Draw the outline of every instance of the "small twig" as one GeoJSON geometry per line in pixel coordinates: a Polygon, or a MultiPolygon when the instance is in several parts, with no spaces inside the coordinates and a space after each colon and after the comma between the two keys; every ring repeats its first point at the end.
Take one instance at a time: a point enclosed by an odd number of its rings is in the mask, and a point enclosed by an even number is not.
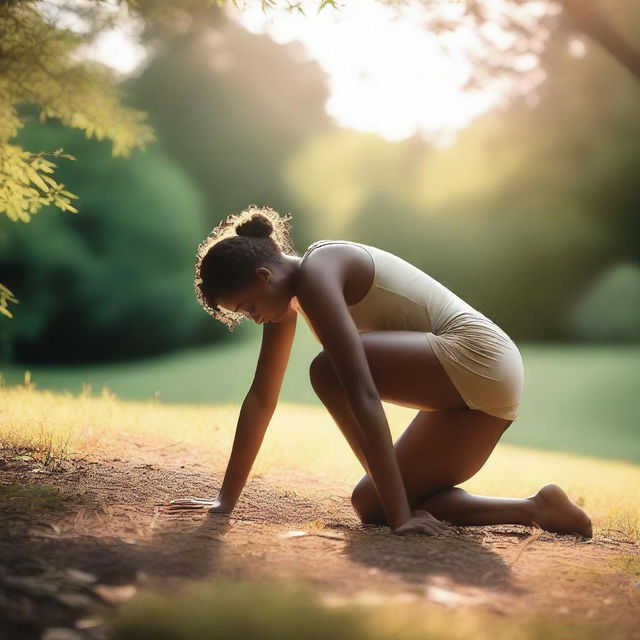
{"type": "Polygon", "coordinates": [[[523,542],[518,545],[519,550],[514,560],[509,563],[512,568],[516,562],[522,554],[526,548],[530,546],[542,533],[543,529],[539,527],[535,527],[535,530],[529,538],[526,538],[523,542]]]}
{"type": "Polygon", "coordinates": [[[154,509],[154,514],[148,527],[152,530],[154,529],[157,521],[159,517],[161,510],[156,506],[154,509]]]}

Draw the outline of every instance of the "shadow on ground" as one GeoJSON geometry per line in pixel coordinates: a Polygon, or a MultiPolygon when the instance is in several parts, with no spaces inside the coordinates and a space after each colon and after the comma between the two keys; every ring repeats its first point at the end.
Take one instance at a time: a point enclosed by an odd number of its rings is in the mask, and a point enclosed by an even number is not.
{"type": "MultiPolygon", "coordinates": [[[[64,470],[50,474],[31,461],[0,456],[0,478],[5,486],[39,486],[50,497],[52,486],[60,496],[32,512],[26,499],[0,505],[0,639],[35,638],[49,627],[76,627],[77,637],[97,640],[106,637],[103,624],[88,625],[87,619],[98,619],[148,586],[175,588],[191,580],[212,578],[233,579],[295,579],[313,586],[317,593],[347,598],[366,591],[390,597],[402,592],[424,600],[431,578],[445,579],[448,585],[483,589],[495,601],[497,597],[509,598],[505,611],[525,610],[533,604],[542,608],[546,598],[542,581],[536,584],[540,596],[531,599],[532,586],[523,587],[522,574],[514,575],[513,565],[532,536],[530,528],[519,526],[454,528],[454,533],[438,536],[394,536],[387,527],[362,526],[355,516],[347,496],[308,496],[294,489],[281,489],[261,478],[250,479],[232,515],[211,515],[193,511],[167,512],[163,507],[172,497],[214,497],[223,479],[220,473],[173,467],[158,459],[140,464],[118,459],[70,462],[64,470]]],[[[576,542],[547,534],[554,550],[577,556],[582,553],[576,542]]],[[[520,560],[518,566],[533,574],[531,567],[520,560]]],[[[576,601],[576,608],[587,606],[576,601]]]]}

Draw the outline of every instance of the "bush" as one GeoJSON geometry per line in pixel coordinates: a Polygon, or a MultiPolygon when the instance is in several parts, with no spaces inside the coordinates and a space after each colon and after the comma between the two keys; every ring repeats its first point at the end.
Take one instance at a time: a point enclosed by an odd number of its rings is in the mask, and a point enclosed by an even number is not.
{"type": "Polygon", "coordinates": [[[613,342],[633,342],[640,341],[640,265],[636,263],[619,263],[609,267],[599,274],[588,289],[579,297],[569,313],[568,323],[575,336],[590,341],[613,342]]]}
{"type": "Polygon", "coordinates": [[[29,224],[10,224],[0,250],[0,266],[6,283],[21,301],[14,308],[14,320],[5,323],[5,356],[20,361],[55,363],[104,360],[153,354],[186,344],[204,318],[193,293],[193,269],[196,245],[207,230],[201,196],[185,174],[165,156],[158,144],[127,159],[111,157],[109,146],[84,139],[81,134],[52,123],[45,126],[30,126],[23,134],[27,148],[36,136],[39,146],[53,150],[60,146],[80,159],[60,161],[59,178],[79,195],[78,214],[42,209],[29,224]]]}

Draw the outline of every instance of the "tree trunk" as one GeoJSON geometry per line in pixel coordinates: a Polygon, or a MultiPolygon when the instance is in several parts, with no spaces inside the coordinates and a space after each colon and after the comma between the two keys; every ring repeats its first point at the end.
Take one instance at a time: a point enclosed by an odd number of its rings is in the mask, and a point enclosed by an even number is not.
{"type": "Polygon", "coordinates": [[[627,41],[607,18],[593,0],[563,0],[563,4],[575,27],[597,42],[640,80],[640,51],[627,41]]]}

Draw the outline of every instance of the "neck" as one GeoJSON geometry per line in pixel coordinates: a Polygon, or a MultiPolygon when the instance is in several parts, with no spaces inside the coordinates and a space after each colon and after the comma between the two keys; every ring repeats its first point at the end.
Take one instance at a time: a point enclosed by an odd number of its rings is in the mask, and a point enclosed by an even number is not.
{"type": "Polygon", "coordinates": [[[287,294],[289,298],[291,298],[297,295],[299,267],[302,261],[302,257],[287,255],[289,254],[282,254],[281,256],[282,266],[285,276],[287,294]]]}

